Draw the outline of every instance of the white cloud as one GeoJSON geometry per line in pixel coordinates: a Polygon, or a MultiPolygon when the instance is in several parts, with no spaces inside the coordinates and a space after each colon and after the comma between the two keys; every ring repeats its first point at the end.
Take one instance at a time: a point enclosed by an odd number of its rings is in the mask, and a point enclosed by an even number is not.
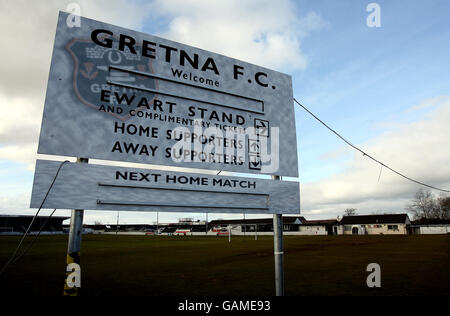
{"type": "MultiPolygon", "coordinates": [[[[421,102],[421,107],[428,103],[433,103],[436,108],[421,119],[411,123],[398,124],[395,129],[378,136],[364,144],[359,145],[365,152],[394,169],[416,180],[444,189],[450,190],[450,138],[450,97],[441,98],[435,98],[421,102]]],[[[330,214],[342,214],[345,208],[352,207],[359,209],[361,213],[370,213],[376,211],[383,211],[404,212],[405,205],[413,196],[420,186],[403,178],[384,168],[379,182],[380,165],[359,153],[355,153],[344,171],[317,182],[303,184],[301,190],[302,209],[305,214],[317,215],[330,214]]],[[[354,150],[348,147],[349,152],[354,150]]]]}
{"type": "Polygon", "coordinates": [[[313,12],[306,13],[303,18],[299,17],[293,2],[288,0],[273,1],[269,0],[253,0],[247,1],[231,0],[227,1],[187,0],[157,0],[153,2],[154,13],[159,16],[168,17],[170,21],[169,28],[162,36],[177,41],[202,48],[270,68],[280,69],[284,68],[293,69],[302,69],[306,67],[307,59],[301,49],[301,40],[312,31],[323,27],[325,23],[320,16],[313,12]]]}
{"type": "Polygon", "coordinates": [[[19,145],[33,143],[37,143],[40,124],[40,117],[42,117],[42,106],[41,108],[36,105],[34,100],[23,98],[8,98],[0,94],[0,106],[5,110],[0,118],[0,144],[5,145],[19,145]]]}
{"type": "Polygon", "coordinates": [[[425,109],[438,105],[445,100],[449,96],[438,96],[433,98],[427,99],[412,107],[408,110],[408,112],[412,112],[417,111],[424,109],[425,109]]]}

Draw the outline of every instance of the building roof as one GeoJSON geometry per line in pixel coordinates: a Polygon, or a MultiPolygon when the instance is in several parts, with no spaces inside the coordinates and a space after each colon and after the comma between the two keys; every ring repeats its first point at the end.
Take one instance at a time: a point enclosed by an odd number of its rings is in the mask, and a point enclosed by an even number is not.
{"type": "Polygon", "coordinates": [[[343,225],[360,224],[384,224],[405,223],[409,223],[409,218],[407,214],[385,214],[381,215],[364,215],[348,216],[344,216],[339,223],[343,225]]]}
{"type": "MultiPolygon", "coordinates": [[[[0,215],[0,218],[13,219],[31,219],[35,216],[33,215],[11,215],[7,214],[9,215],[0,215]]],[[[51,219],[65,220],[70,218],[71,217],[63,216],[52,216],[51,219]]],[[[44,215],[42,216],[37,216],[36,219],[45,219],[49,217],[44,215]]]]}
{"type": "MultiPolygon", "coordinates": [[[[229,225],[248,224],[246,225],[255,224],[273,224],[273,218],[261,218],[257,219],[247,219],[219,220],[213,220],[209,222],[209,225],[226,225],[231,224],[229,225]]],[[[302,224],[307,221],[304,217],[300,216],[283,216],[283,224],[302,224]]]]}

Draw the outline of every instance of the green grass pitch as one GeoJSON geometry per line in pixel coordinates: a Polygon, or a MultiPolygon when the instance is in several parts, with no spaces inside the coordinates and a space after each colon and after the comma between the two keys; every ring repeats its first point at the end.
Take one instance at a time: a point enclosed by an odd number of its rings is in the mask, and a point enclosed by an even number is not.
{"type": "MultiPolygon", "coordinates": [[[[255,242],[253,236],[233,237],[230,244],[227,237],[136,236],[114,235],[84,235],[82,239],[81,262],[81,296],[108,295],[149,295],[228,296],[235,295],[274,296],[274,270],[273,237],[260,235],[255,242]]],[[[308,295],[450,295],[450,235],[385,236],[284,236],[285,293],[289,296],[308,295]],[[366,279],[370,272],[366,272],[367,265],[373,262],[381,265],[381,288],[367,288],[366,279]]],[[[29,253],[7,269],[0,279],[0,290],[3,295],[62,295],[66,261],[67,235],[54,236],[41,236],[29,253]]],[[[20,236],[0,236],[0,265],[6,261],[18,243],[20,236]]]]}

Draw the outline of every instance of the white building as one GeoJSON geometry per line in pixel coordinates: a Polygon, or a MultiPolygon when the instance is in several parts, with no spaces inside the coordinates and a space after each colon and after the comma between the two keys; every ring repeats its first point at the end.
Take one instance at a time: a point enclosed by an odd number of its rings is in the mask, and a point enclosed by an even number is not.
{"type": "Polygon", "coordinates": [[[305,220],[299,227],[299,235],[336,235],[338,230],[334,230],[334,227],[336,227],[338,223],[336,219],[330,219],[326,220],[305,220]]]}
{"type": "Polygon", "coordinates": [[[423,220],[414,221],[412,224],[412,232],[415,234],[450,234],[450,220],[430,219],[421,219],[423,220]]]}
{"type": "Polygon", "coordinates": [[[401,234],[405,235],[411,233],[411,223],[407,214],[385,214],[381,215],[367,215],[345,216],[340,221],[335,229],[339,234],[348,235],[367,235],[390,234],[401,234]]]}

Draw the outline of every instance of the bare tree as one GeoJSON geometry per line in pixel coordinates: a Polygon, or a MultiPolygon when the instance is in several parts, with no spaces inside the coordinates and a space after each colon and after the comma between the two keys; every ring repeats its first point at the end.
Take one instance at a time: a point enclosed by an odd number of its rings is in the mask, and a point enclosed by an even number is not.
{"type": "Polygon", "coordinates": [[[436,216],[439,211],[438,203],[434,198],[431,192],[420,189],[415,193],[414,199],[406,206],[406,210],[411,213],[416,220],[423,219],[440,218],[436,216]]]}
{"type": "Polygon", "coordinates": [[[443,219],[450,219],[450,197],[449,197],[442,196],[437,199],[438,209],[438,218],[443,219]]]}
{"type": "Polygon", "coordinates": [[[344,212],[344,216],[352,216],[356,215],[356,209],[354,208],[347,208],[344,212]]]}

